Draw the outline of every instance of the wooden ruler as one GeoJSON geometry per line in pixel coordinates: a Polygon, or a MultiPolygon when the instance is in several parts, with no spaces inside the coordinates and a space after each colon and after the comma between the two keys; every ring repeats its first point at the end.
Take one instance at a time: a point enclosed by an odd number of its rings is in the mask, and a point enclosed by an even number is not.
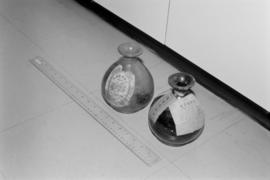
{"type": "Polygon", "coordinates": [[[151,166],[159,162],[161,159],[158,154],[157,154],[149,147],[136,137],[129,129],[119,122],[117,121],[107,112],[95,102],[93,94],[85,93],[73,84],[67,77],[57,70],[49,63],[42,58],[38,57],[30,60],[30,62],[41,72],[48,78],[66,94],[74,101],[80,106],[91,116],[106,129],[115,137],[135,155],[145,163],[146,165],[151,166]]]}

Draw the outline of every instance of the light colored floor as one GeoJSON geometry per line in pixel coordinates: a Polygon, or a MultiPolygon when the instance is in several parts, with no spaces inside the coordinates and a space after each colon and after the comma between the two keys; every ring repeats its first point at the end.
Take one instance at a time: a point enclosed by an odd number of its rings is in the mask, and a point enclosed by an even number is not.
{"type": "MultiPolygon", "coordinates": [[[[0,0],[0,150],[0,179],[134,179],[246,179],[270,179],[270,133],[258,125],[251,119],[205,89],[198,84],[193,88],[206,114],[206,126],[202,135],[194,142],[182,147],[171,147],[161,144],[149,131],[147,123],[147,115],[149,107],[135,114],[129,115],[124,115],[114,111],[104,104],[100,94],[100,83],[104,72],[111,64],[119,58],[116,48],[120,43],[132,40],[71,0],[0,0]],[[93,93],[104,108],[116,118],[127,125],[162,157],[162,161],[152,167],[147,167],[76,104],[52,83],[32,66],[27,60],[40,56],[49,61],[68,76],[86,92],[93,93]]],[[[167,64],[145,47],[144,52],[142,58],[153,75],[155,83],[155,96],[164,90],[169,88],[166,78],[177,70],[167,64]]]]}

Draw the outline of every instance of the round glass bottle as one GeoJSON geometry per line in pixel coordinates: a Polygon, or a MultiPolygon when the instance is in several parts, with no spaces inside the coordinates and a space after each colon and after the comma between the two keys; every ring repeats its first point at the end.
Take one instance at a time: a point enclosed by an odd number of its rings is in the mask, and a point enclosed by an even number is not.
{"type": "Polygon", "coordinates": [[[169,84],[172,88],[155,98],[150,108],[148,116],[149,122],[149,127],[154,136],[163,143],[172,146],[179,146],[184,145],[193,141],[200,135],[203,130],[205,120],[203,111],[200,107],[197,99],[194,92],[190,88],[195,84],[195,80],[193,76],[187,73],[182,72],[171,75],[168,79],[169,84]]]}
{"type": "Polygon", "coordinates": [[[153,96],[154,90],[154,84],[153,79],[150,73],[143,63],[143,62],[139,57],[143,52],[141,47],[137,43],[127,42],[129,43],[124,43],[119,46],[118,49],[119,52],[122,56],[118,61],[112,64],[106,72],[103,78],[102,83],[102,95],[106,103],[110,106],[115,110],[122,113],[133,113],[138,111],[142,109],[148,105],[151,100],[153,96]]]}

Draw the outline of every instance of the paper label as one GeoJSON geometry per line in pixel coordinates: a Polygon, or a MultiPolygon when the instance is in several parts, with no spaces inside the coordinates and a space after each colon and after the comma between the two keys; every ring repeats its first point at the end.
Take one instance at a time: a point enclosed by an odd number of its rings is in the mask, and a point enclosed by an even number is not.
{"type": "Polygon", "coordinates": [[[204,125],[204,116],[203,112],[199,106],[199,102],[193,94],[189,94],[180,100],[175,101],[174,103],[169,106],[172,116],[174,120],[176,131],[177,136],[186,134],[191,133],[203,127],[204,125]]]}
{"type": "Polygon", "coordinates": [[[106,96],[108,101],[113,105],[118,107],[122,107],[128,105],[130,100],[133,95],[135,86],[135,77],[133,73],[129,71],[125,71],[121,70],[123,69],[122,65],[117,65],[110,74],[107,80],[105,87],[106,96]]]}
{"type": "Polygon", "coordinates": [[[149,114],[149,120],[150,118],[153,122],[154,123],[156,122],[158,118],[165,109],[176,100],[175,96],[171,93],[167,93],[169,94],[166,94],[159,98],[154,104],[151,108],[149,114]]]}

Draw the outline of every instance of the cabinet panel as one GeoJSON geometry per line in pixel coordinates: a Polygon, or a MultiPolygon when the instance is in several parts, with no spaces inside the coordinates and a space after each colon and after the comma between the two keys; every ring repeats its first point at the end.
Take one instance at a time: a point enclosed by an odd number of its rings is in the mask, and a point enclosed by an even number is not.
{"type": "Polygon", "coordinates": [[[149,0],[145,1],[141,0],[132,1],[118,0],[96,0],[96,2],[109,10],[136,27],[143,31],[157,40],[162,43],[164,43],[165,37],[165,33],[167,18],[169,0],[149,0]]]}
{"type": "Polygon", "coordinates": [[[250,99],[259,105],[270,111],[270,10],[270,1],[266,0],[218,0],[171,0],[169,15],[168,29],[167,32],[166,45],[170,47],[191,61],[250,99]]]}

